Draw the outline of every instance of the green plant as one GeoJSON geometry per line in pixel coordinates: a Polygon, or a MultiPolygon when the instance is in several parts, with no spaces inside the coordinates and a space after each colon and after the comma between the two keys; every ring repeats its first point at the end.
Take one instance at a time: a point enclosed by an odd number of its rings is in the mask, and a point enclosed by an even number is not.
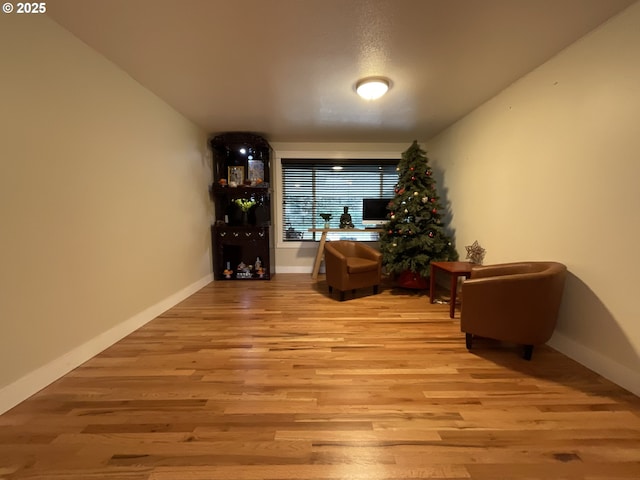
{"type": "Polygon", "coordinates": [[[251,199],[243,199],[239,198],[235,200],[235,203],[241,208],[243,212],[248,212],[256,203],[256,201],[251,199]]]}

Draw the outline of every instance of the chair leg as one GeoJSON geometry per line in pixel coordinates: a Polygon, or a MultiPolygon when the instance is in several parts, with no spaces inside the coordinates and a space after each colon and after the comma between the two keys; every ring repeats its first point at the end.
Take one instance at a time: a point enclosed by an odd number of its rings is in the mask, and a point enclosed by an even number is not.
{"type": "Polygon", "coordinates": [[[330,294],[331,293],[333,292],[333,288],[332,286],[328,286],[328,290],[330,294]]]}
{"type": "Polygon", "coordinates": [[[373,288],[373,295],[378,294],[379,287],[378,285],[374,285],[373,288]]]}
{"type": "Polygon", "coordinates": [[[472,349],[473,338],[472,334],[468,333],[465,333],[465,337],[466,347],[469,351],[470,350],[472,349]]]}
{"type": "Polygon", "coordinates": [[[340,301],[344,301],[345,297],[345,295],[344,291],[340,291],[340,301]]]}
{"type": "Polygon", "coordinates": [[[534,349],[533,345],[524,345],[523,358],[526,360],[530,361],[532,357],[533,347],[534,349]]]}

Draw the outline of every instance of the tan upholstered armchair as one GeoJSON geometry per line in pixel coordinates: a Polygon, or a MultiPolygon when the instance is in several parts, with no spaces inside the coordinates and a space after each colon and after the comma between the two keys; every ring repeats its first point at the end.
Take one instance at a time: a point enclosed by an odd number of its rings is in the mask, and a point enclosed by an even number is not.
{"type": "Polygon", "coordinates": [[[566,268],[563,264],[554,262],[522,262],[473,267],[470,278],[462,283],[461,329],[466,335],[466,347],[471,350],[474,336],[491,338],[517,344],[524,345],[524,358],[530,361],[534,346],[546,343],[555,329],[566,276],[566,268]]]}
{"type": "Polygon", "coordinates": [[[360,242],[346,241],[329,241],[325,246],[325,254],[326,280],[331,294],[335,287],[340,293],[340,300],[344,301],[344,292],[348,290],[355,292],[358,288],[373,287],[373,294],[378,293],[378,289],[381,282],[382,273],[382,253],[360,242]]]}

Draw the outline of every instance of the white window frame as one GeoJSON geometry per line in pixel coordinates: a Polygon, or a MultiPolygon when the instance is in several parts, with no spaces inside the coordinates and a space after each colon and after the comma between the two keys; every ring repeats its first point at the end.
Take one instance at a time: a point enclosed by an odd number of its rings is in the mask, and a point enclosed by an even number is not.
{"type": "Polygon", "coordinates": [[[301,249],[317,250],[318,246],[317,242],[284,240],[283,228],[282,189],[282,158],[311,159],[316,159],[320,158],[332,160],[337,159],[360,159],[364,160],[379,159],[393,159],[400,160],[402,151],[406,150],[406,145],[386,144],[376,145],[376,149],[370,151],[371,145],[367,146],[369,150],[349,144],[342,144],[338,145],[328,144],[320,148],[306,149],[298,147],[290,147],[284,146],[279,149],[277,144],[271,144],[274,149],[273,176],[272,189],[275,202],[274,208],[275,220],[274,224],[275,244],[276,248],[301,249]]]}

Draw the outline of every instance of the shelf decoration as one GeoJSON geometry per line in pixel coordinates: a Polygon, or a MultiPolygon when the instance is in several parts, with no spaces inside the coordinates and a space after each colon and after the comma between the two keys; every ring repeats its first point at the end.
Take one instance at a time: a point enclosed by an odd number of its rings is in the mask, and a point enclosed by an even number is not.
{"type": "Polygon", "coordinates": [[[480,265],[482,264],[486,253],[485,249],[481,247],[476,239],[473,244],[465,247],[467,253],[466,258],[468,260],[472,263],[480,265]]]}
{"type": "Polygon", "coordinates": [[[257,160],[253,160],[249,159],[248,162],[249,175],[249,179],[253,185],[258,184],[263,182],[264,176],[264,162],[257,160]]]}
{"type": "Polygon", "coordinates": [[[255,205],[256,205],[256,201],[252,199],[239,198],[235,200],[235,203],[240,207],[242,211],[246,213],[247,212],[255,205]]]}
{"type": "Polygon", "coordinates": [[[244,166],[228,166],[228,183],[230,187],[238,186],[243,184],[245,179],[244,170],[244,166]]]}
{"type": "Polygon", "coordinates": [[[324,228],[330,228],[330,219],[332,218],[332,214],[328,213],[321,213],[320,216],[324,221],[324,228]]]}

